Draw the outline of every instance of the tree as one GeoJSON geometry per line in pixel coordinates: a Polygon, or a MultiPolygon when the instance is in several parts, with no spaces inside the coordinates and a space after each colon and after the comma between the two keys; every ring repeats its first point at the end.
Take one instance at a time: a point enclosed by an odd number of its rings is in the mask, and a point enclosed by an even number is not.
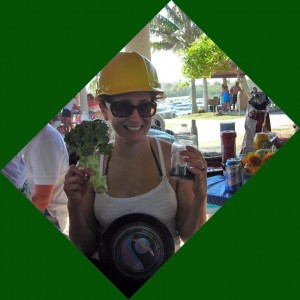
{"type": "MultiPolygon", "coordinates": [[[[151,21],[150,26],[150,33],[155,36],[161,39],[150,43],[154,50],[170,50],[176,53],[180,50],[186,50],[190,45],[193,42],[203,33],[201,29],[177,6],[171,2],[165,6],[164,10],[167,16],[166,17],[161,14],[159,14],[151,21]]],[[[196,95],[195,80],[193,77],[191,80],[192,99],[192,103],[193,113],[197,113],[196,99],[196,95]]]]}
{"type": "MultiPolygon", "coordinates": [[[[206,35],[202,35],[192,43],[189,48],[181,51],[183,62],[183,73],[186,77],[190,78],[195,79],[203,78],[203,83],[204,87],[207,87],[207,79],[211,77],[216,71],[225,71],[229,70],[229,57],[210,39],[206,35]]],[[[207,102],[207,94],[204,97],[204,101],[205,111],[208,107],[207,102]]]]}
{"type": "Polygon", "coordinates": [[[88,84],[87,89],[89,93],[93,93],[93,94],[95,93],[97,88],[98,76],[95,76],[88,84]]]}

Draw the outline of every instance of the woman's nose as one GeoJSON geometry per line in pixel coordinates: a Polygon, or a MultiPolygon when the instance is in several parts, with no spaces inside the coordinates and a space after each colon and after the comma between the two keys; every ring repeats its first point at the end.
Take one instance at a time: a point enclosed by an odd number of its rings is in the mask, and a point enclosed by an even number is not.
{"type": "Polygon", "coordinates": [[[132,113],[129,117],[132,121],[132,119],[135,120],[140,120],[141,118],[141,117],[137,109],[135,108],[132,113]]]}

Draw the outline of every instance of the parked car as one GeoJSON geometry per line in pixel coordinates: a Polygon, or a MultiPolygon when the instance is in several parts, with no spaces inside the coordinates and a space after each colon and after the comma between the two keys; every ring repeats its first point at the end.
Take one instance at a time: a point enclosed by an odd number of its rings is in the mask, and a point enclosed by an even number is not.
{"type": "Polygon", "coordinates": [[[173,109],[175,109],[175,113],[177,117],[188,115],[192,113],[192,109],[191,105],[186,105],[182,104],[177,106],[173,109]]]}
{"type": "Polygon", "coordinates": [[[169,111],[160,112],[160,113],[163,117],[165,119],[171,119],[175,117],[176,117],[176,113],[175,111],[167,110],[169,111]]]}
{"type": "Polygon", "coordinates": [[[159,105],[157,110],[164,119],[170,119],[175,117],[176,115],[174,109],[170,106],[163,106],[159,105]]]}

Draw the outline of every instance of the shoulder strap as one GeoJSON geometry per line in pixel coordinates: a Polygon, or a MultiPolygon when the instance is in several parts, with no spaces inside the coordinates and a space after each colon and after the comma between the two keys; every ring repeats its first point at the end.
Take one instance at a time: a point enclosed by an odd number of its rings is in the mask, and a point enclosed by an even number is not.
{"type": "Polygon", "coordinates": [[[103,170],[104,172],[103,168],[104,160],[104,155],[102,154],[100,154],[100,168],[99,166],[100,170],[99,169],[100,176],[103,176],[103,170]]]}
{"type": "Polygon", "coordinates": [[[155,137],[156,138],[154,138],[158,149],[159,159],[162,173],[163,177],[167,177],[166,174],[165,166],[164,161],[164,159],[161,146],[159,139],[155,137]]]}

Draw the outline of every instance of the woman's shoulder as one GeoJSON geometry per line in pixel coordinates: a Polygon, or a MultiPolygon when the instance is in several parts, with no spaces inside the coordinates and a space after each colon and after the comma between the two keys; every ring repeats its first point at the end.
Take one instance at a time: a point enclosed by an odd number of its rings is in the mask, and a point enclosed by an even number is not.
{"type": "Polygon", "coordinates": [[[172,146],[172,143],[164,140],[161,140],[162,150],[163,153],[167,155],[171,155],[170,154],[172,146]]]}
{"type": "Polygon", "coordinates": [[[164,160],[168,160],[170,158],[171,152],[172,143],[162,139],[155,137],[150,137],[150,142],[152,146],[155,145],[154,147],[158,150],[158,148],[157,143],[158,143],[161,149],[164,159],[164,160]]]}
{"type": "Polygon", "coordinates": [[[162,151],[165,152],[163,151],[167,151],[169,150],[170,152],[172,145],[172,143],[157,137],[149,137],[149,139],[152,145],[153,143],[155,144],[156,142],[160,144],[161,146],[162,151]]]}

